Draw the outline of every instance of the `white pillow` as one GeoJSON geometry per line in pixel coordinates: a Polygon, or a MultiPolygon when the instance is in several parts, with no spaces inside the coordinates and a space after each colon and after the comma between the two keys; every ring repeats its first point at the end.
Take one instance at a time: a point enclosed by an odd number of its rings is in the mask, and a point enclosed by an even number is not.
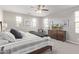
{"type": "Polygon", "coordinates": [[[26,33],[23,31],[19,31],[22,35],[24,39],[26,37],[26,33]]]}
{"type": "Polygon", "coordinates": [[[14,35],[9,32],[1,32],[0,35],[1,38],[5,40],[8,40],[10,42],[14,42],[15,40],[15,39],[14,35]]]}

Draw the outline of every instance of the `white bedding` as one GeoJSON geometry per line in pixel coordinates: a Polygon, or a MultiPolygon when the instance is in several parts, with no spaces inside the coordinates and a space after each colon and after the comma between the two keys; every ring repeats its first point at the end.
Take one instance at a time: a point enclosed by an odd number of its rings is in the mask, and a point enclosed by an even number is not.
{"type": "Polygon", "coordinates": [[[8,41],[6,40],[1,40],[0,38],[0,46],[3,45],[8,44],[8,41]]]}
{"type": "Polygon", "coordinates": [[[4,46],[4,53],[28,53],[35,50],[43,47],[48,45],[52,45],[48,43],[50,42],[49,41],[48,38],[42,38],[35,35],[31,34],[27,32],[26,31],[25,37],[23,39],[19,39],[15,40],[15,42],[4,45],[1,45],[0,48],[4,46]]]}
{"type": "Polygon", "coordinates": [[[16,51],[18,52],[13,52],[13,54],[17,54],[20,53],[18,54],[28,53],[32,52],[43,47],[48,46],[48,42],[41,42],[41,43],[33,45],[34,46],[30,46],[26,48],[16,51]]]}

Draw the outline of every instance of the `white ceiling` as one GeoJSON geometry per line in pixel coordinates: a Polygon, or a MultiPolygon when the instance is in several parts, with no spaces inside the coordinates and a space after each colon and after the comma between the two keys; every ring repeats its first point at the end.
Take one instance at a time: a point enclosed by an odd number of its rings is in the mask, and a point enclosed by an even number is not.
{"type": "Polygon", "coordinates": [[[74,7],[74,5],[46,5],[46,7],[47,7],[49,11],[48,12],[44,12],[40,14],[38,14],[35,12],[35,8],[36,8],[34,5],[0,5],[0,7],[2,10],[14,12],[25,14],[34,15],[32,16],[37,16],[41,17],[46,16],[50,14],[55,14],[53,13],[59,12],[66,9],[74,7]],[[33,6],[34,8],[32,8],[33,6]]]}

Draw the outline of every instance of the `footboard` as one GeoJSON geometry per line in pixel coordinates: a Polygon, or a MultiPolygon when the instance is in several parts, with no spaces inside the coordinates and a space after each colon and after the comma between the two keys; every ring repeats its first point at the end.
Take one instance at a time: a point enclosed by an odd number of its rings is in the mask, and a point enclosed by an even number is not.
{"type": "Polygon", "coordinates": [[[52,46],[46,46],[44,47],[39,49],[35,51],[28,53],[31,54],[38,54],[42,53],[48,49],[50,49],[51,52],[52,50],[52,46]]]}

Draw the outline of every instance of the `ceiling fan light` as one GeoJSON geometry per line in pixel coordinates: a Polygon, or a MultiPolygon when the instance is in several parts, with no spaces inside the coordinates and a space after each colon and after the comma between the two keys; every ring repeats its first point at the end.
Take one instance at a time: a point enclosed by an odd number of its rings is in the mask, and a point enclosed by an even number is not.
{"type": "Polygon", "coordinates": [[[41,14],[43,12],[41,10],[37,10],[36,13],[41,14]]]}

